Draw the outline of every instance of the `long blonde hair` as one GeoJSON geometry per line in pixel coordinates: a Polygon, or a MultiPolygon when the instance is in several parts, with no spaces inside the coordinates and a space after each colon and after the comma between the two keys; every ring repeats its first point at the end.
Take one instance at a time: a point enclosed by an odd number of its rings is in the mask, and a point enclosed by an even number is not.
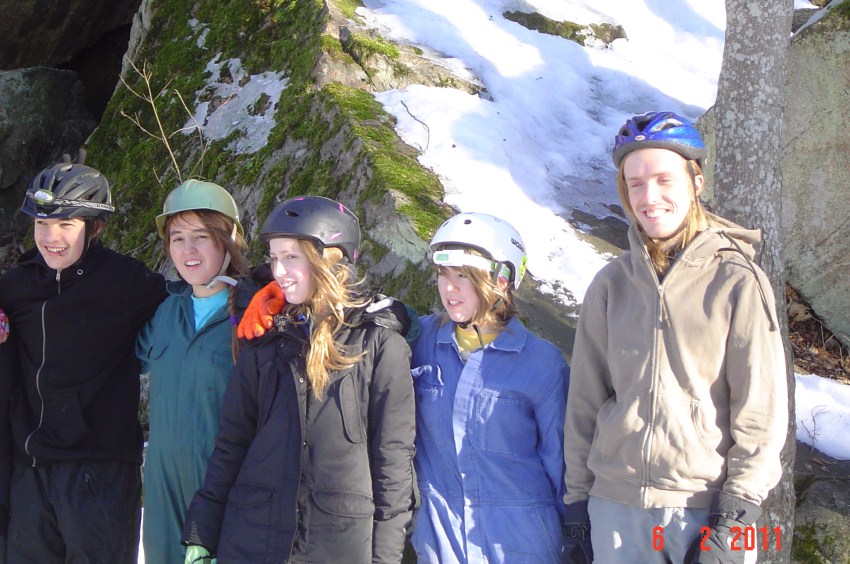
{"type": "MultiPolygon", "coordinates": [[[[189,213],[194,213],[200,221],[203,227],[209,231],[214,245],[217,250],[223,250],[230,254],[230,263],[223,274],[235,278],[247,275],[250,269],[249,263],[245,255],[248,246],[241,234],[235,228],[235,220],[217,211],[204,209],[197,210],[188,210],[171,215],[166,218],[163,229],[164,233],[163,244],[166,256],[170,257],[170,226],[176,219],[189,213]]],[[[227,311],[233,321],[239,317],[235,305],[237,288],[227,285],[228,294],[227,311]]],[[[232,359],[234,364],[239,353],[240,345],[235,323],[231,323],[231,347],[232,359]]]]}
{"type": "Polygon", "coordinates": [[[348,325],[345,319],[346,310],[364,306],[368,299],[356,296],[356,289],[360,282],[356,280],[353,268],[345,259],[342,251],[334,247],[326,247],[320,255],[315,245],[299,239],[299,245],[310,265],[313,287],[312,294],[304,303],[287,305],[283,313],[291,318],[302,315],[313,324],[311,328],[310,344],[306,356],[306,372],[315,398],[321,398],[330,381],[330,372],[346,369],[356,364],[362,357],[363,353],[353,354],[335,340],[340,331],[348,325]]]}
{"type": "Polygon", "coordinates": [[[652,265],[659,277],[664,277],[671,264],[672,255],[683,249],[702,231],[707,228],[707,220],[704,210],[696,192],[695,177],[704,175],[698,161],[682,159],[683,165],[688,173],[693,197],[690,208],[680,231],[669,240],[653,239],[646,235],[631,206],[624,172],[625,158],[620,162],[617,179],[618,194],[622,205],[641,236],[647,249],[652,265]]]}
{"type": "MultiPolygon", "coordinates": [[[[437,267],[438,274],[440,268],[457,268],[471,283],[480,303],[478,308],[470,322],[480,328],[487,327],[498,329],[504,328],[510,320],[518,312],[513,299],[511,282],[503,289],[495,282],[492,274],[484,269],[471,266],[461,266],[459,267],[437,267]]],[[[492,257],[468,246],[448,245],[442,245],[436,250],[443,250],[460,249],[469,254],[480,256],[492,261],[492,257]]],[[[450,321],[447,312],[442,312],[441,319],[443,323],[450,321]]]]}

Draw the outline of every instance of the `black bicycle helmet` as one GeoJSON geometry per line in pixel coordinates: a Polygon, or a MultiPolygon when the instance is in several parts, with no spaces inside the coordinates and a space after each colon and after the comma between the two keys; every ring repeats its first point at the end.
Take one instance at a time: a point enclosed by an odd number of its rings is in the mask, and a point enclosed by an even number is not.
{"type": "Polygon", "coordinates": [[[359,221],[355,214],[343,205],[333,200],[318,196],[299,196],[284,201],[275,208],[264,222],[259,237],[267,245],[270,239],[279,238],[291,238],[308,240],[316,244],[320,252],[325,247],[339,247],[351,263],[356,263],[359,255],[360,233],[359,221]]]}
{"type": "Polygon", "coordinates": [[[670,150],[679,154],[687,160],[698,160],[701,167],[707,153],[702,137],[699,131],[685,119],[672,112],[651,112],[635,116],[626,121],[616,136],[612,156],[615,166],[619,168],[620,164],[625,156],[635,150],[646,148],[661,148],[670,150]]]}
{"type": "Polygon", "coordinates": [[[83,164],[59,163],[43,170],[33,179],[26,193],[21,210],[28,215],[39,218],[63,219],[68,218],[79,218],[83,219],[104,218],[114,210],[111,201],[111,196],[108,180],[98,171],[83,164]]]}

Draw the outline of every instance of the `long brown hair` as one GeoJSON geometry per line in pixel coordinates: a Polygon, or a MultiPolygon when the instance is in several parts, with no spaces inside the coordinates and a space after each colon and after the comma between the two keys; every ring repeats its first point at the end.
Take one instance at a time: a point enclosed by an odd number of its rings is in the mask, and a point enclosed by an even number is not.
{"type": "Polygon", "coordinates": [[[298,240],[298,244],[310,264],[313,288],[312,293],[304,303],[286,306],[285,313],[291,317],[303,315],[312,323],[309,349],[306,356],[306,371],[315,398],[321,398],[330,380],[330,372],[347,369],[357,363],[364,353],[353,354],[334,339],[347,324],[345,318],[346,310],[364,306],[367,300],[356,295],[356,290],[361,281],[356,281],[353,269],[340,249],[333,247],[325,247],[321,255],[315,245],[306,241],[298,240]]]}
{"type": "Polygon", "coordinates": [[[696,192],[696,184],[695,177],[704,175],[698,161],[681,158],[689,178],[693,197],[690,208],[680,231],[669,240],[663,240],[653,239],[646,235],[631,206],[624,172],[625,158],[620,162],[617,179],[618,194],[622,205],[644,241],[652,264],[658,276],[662,277],[670,267],[672,255],[683,249],[702,231],[707,228],[707,220],[704,210],[696,192]]]}
{"type": "MultiPolygon", "coordinates": [[[[229,254],[230,260],[224,274],[237,279],[248,274],[250,266],[245,254],[247,245],[241,234],[235,228],[235,220],[215,210],[197,209],[199,210],[188,210],[168,216],[164,224],[164,231],[163,246],[166,254],[170,259],[170,225],[179,217],[183,217],[189,213],[194,213],[198,218],[202,226],[209,231],[216,249],[223,250],[229,254]]],[[[238,312],[235,304],[237,291],[237,287],[228,285],[228,295],[227,310],[232,320],[238,319],[238,312]]],[[[231,335],[231,351],[234,364],[240,348],[240,342],[237,335],[236,324],[232,322],[231,335]]]]}
{"type": "MultiPolygon", "coordinates": [[[[440,268],[457,268],[470,281],[479,300],[479,307],[470,322],[480,328],[489,327],[500,329],[505,327],[512,317],[517,314],[517,309],[513,299],[511,282],[503,289],[496,283],[492,274],[484,269],[471,266],[461,266],[459,267],[437,267],[438,274],[440,268]]],[[[461,249],[466,253],[481,256],[492,261],[492,257],[468,246],[442,245],[437,250],[461,249]]],[[[440,316],[443,324],[450,319],[444,311],[440,316]]]]}

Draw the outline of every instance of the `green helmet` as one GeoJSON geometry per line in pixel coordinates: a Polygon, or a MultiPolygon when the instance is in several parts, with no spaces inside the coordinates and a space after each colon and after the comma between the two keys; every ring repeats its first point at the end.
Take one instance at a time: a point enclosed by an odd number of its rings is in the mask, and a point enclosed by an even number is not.
{"type": "Polygon", "coordinates": [[[168,194],[163,205],[163,213],[156,217],[156,225],[160,237],[165,238],[164,226],[167,218],[172,215],[185,211],[200,210],[209,210],[216,211],[234,220],[237,231],[240,235],[244,234],[239,218],[238,208],[232,196],[222,187],[214,183],[190,179],[182,183],[168,194]]]}

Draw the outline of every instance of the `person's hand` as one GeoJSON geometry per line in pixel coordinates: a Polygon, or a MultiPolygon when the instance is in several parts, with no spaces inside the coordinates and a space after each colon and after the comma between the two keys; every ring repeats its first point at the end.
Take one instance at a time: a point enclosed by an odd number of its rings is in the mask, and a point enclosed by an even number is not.
{"type": "Polygon", "coordinates": [[[285,296],[281,287],[276,281],[272,281],[257,292],[253,297],[245,311],[237,328],[237,334],[239,338],[250,340],[263,336],[273,325],[274,315],[278,314],[286,304],[285,296]]]}
{"type": "Polygon", "coordinates": [[[590,535],[591,524],[587,510],[587,500],[571,503],[567,506],[563,526],[563,545],[561,563],[566,564],[589,564],[593,562],[593,552],[590,535]]]}
{"type": "Polygon", "coordinates": [[[4,343],[7,339],[9,334],[9,323],[8,318],[1,308],[0,310],[0,344],[4,343]]]}
{"type": "Polygon", "coordinates": [[[752,526],[762,513],[759,506],[742,498],[721,491],[714,501],[711,508],[707,530],[703,529],[692,542],[684,558],[684,564],[709,564],[744,563],[746,553],[742,542],[733,546],[732,541],[735,536],[741,537],[748,526],[752,526]],[[737,531],[732,530],[737,527],[737,531]]]}
{"type": "Polygon", "coordinates": [[[186,551],[184,564],[209,564],[213,562],[213,557],[208,549],[199,545],[188,545],[186,551]]]}

